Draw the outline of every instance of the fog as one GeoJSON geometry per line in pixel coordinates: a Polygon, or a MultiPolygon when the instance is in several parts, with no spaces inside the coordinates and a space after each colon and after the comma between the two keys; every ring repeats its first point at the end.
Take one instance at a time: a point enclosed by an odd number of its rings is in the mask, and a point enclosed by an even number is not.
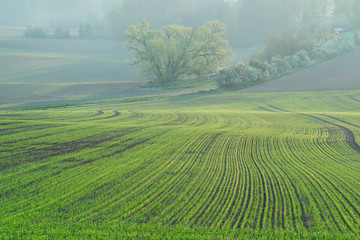
{"type": "Polygon", "coordinates": [[[143,19],[149,21],[152,27],[158,28],[166,24],[176,24],[190,26],[196,26],[210,20],[219,20],[227,25],[228,31],[227,39],[236,47],[245,47],[263,43],[274,37],[284,34],[297,34],[307,31],[314,31],[318,29],[329,29],[338,28],[353,29],[360,26],[359,7],[359,1],[351,0],[322,0],[318,1],[302,0],[289,1],[285,0],[271,0],[265,1],[253,0],[118,0],[0,0],[0,25],[7,26],[23,26],[30,25],[43,27],[47,26],[52,28],[61,27],[71,29],[77,29],[81,23],[89,23],[100,31],[107,31],[109,35],[122,39],[126,38],[125,31],[129,25],[138,24],[143,19]]]}
{"type": "Polygon", "coordinates": [[[89,22],[94,24],[104,22],[106,12],[115,6],[121,4],[121,1],[115,0],[0,0],[0,21],[1,25],[12,26],[24,26],[30,24],[36,26],[65,27],[69,28],[72,27],[78,27],[79,24],[85,22],[89,22]]]}
{"type": "Polygon", "coordinates": [[[207,21],[218,20],[226,25],[227,33],[225,37],[233,48],[247,48],[265,44],[280,37],[289,38],[293,37],[305,39],[313,35],[321,35],[325,32],[334,32],[334,29],[341,29],[345,31],[351,31],[360,28],[360,1],[355,0],[271,0],[144,0],[0,0],[0,26],[11,26],[22,27],[29,26],[45,28],[47,32],[52,32],[48,29],[63,28],[70,31],[73,36],[79,35],[80,25],[90,24],[91,32],[91,37],[98,37],[115,39],[123,41],[127,39],[126,31],[129,26],[140,24],[143,19],[150,23],[151,28],[160,28],[165,25],[174,24],[193,27],[202,25],[207,21]]]}

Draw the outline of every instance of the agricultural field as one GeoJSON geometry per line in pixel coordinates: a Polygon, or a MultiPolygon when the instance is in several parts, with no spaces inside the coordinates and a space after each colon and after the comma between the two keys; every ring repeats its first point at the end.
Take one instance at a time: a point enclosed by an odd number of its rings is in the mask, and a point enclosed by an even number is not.
{"type": "MultiPolygon", "coordinates": [[[[70,39],[66,40],[52,39],[32,39],[8,37],[6,33],[11,31],[16,32],[13,28],[0,27],[0,109],[9,109],[64,104],[69,104],[108,99],[130,98],[155,95],[187,93],[216,88],[215,82],[207,79],[201,79],[195,82],[191,81],[184,81],[176,86],[169,89],[157,88],[147,84],[148,80],[137,75],[137,66],[129,65],[126,60],[130,55],[123,42],[112,40],[88,40],[70,39]]],[[[251,48],[248,49],[237,49],[236,54],[236,60],[248,60],[255,49],[251,48]]]]}
{"type": "Polygon", "coordinates": [[[122,42],[106,40],[67,40],[45,39],[31,39],[0,37],[0,60],[1,64],[0,83],[0,101],[1,107],[32,106],[92,100],[131,97],[145,94],[150,90],[143,88],[138,88],[146,82],[137,76],[137,70],[135,66],[129,66],[125,61],[129,56],[128,51],[124,49],[122,42]]]}
{"type": "Polygon", "coordinates": [[[360,83],[359,79],[360,71],[360,48],[356,48],[356,49],[336,58],[332,59],[329,61],[322,62],[316,65],[275,80],[267,82],[263,84],[241,90],[239,92],[281,92],[304,91],[317,91],[340,90],[360,89],[360,83]]]}
{"type": "Polygon", "coordinates": [[[11,239],[181,239],[359,239],[360,228],[360,90],[339,91],[272,93],[214,93],[208,92],[174,96],[165,96],[96,102],[71,106],[56,106],[40,109],[32,108],[0,111],[0,239],[11,239]]]}

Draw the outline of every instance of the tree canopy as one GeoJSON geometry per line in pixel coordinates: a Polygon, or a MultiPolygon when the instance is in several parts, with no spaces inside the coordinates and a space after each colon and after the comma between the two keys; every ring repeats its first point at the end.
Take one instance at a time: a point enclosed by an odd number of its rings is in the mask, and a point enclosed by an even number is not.
{"type": "Polygon", "coordinates": [[[162,84],[172,84],[182,78],[189,78],[196,77],[214,72],[220,67],[227,65],[233,56],[233,52],[227,41],[223,39],[226,32],[226,28],[224,24],[217,21],[208,22],[202,26],[198,27],[187,27],[176,25],[167,25],[159,29],[150,29],[150,24],[145,20],[138,26],[134,25],[130,26],[127,31],[128,39],[126,43],[126,47],[133,52],[133,58],[128,61],[133,64],[139,64],[139,72],[162,84]]]}

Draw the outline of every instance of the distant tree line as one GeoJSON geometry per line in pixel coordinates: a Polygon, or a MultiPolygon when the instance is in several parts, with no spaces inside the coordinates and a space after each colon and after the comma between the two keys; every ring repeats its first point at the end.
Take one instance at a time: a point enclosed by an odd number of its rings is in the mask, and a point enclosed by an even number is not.
{"type": "Polygon", "coordinates": [[[119,6],[114,8],[107,13],[107,20],[114,34],[118,37],[124,39],[126,38],[125,31],[130,25],[139,24],[143,18],[149,21],[152,26],[157,28],[169,24],[175,24],[187,26],[197,26],[202,24],[207,21],[216,20],[223,22],[227,25],[228,29],[227,39],[231,42],[232,46],[243,47],[265,42],[270,39],[278,36],[282,34],[293,35],[304,35],[329,30],[335,28],[342,28],[349,29],[360,28],[360,0],[354,0],[244,0],[233,1],[219,0],[199,0],[195,1],[185,0],[170,1],[166,0],[124,0],[119,6]]]}
{"type": "Polygon", "coordinates": [[[0,0],[0,21],[2,25],[13,26],[22,26],[28,24],[40,26],[48,25],[52,27],[73,28],[77,28],[81,22],[88,22],[93,25],[104,20],[103,16],[105,12],[109,11],[114,5],[121,3],[121,0],[0,0]]]}
{"type": "Polygon", "coordinates": [[[14,1],[4,1],[0,6],[0,22],[6,25],[21,25],[30,24],[40,26],[46,25],[66,29],[76,29],[81,23],[89,22],[96,33],[106,35],[106,24],[110,28],[112,33],[118,38],[126,40],[125,30],[131,25],[140,24],[142,19],[146,19],[154,28],[159,28],[165,25],[177,24],[191,27],[203,25],[206,21],[218,20],[226,24],[228,29],[226,39],[235,47],[243,47],[265,42],[282,34],[293,35],[303,35],[335,28],[353,29],[360,28],[360,0],[354,0],[236,0],[115,0],[18,0],[14,1]]]}
{"type": "MultiPolygon", "coordinates": [[[[49,27],[33,27],[32,25],[28,25],[24,33],[24,36],[28,38],[45,38],[66,39],[70,39],[71,37],[70,30],[66,28],[64,28],[58,27],[54,29],[50,29],[49,27]]],[[[93,37],[94,35],[94,30],[90,23],[86,23],[84,24],[80,24],[79,26],[78,33],[78,37],[82,39],[88,39],[93,37]]]]}

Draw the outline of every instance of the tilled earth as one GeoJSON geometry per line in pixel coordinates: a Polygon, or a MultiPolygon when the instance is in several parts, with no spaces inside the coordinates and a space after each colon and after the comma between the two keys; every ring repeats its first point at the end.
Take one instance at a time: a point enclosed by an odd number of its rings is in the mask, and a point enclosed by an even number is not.
{"type": "Polygon", "coordinates": [[[360,50],[358,47],[357,49],[342,56],[333,59],[329,61],[318,64],[314,66],[292,74],[260,85],[241,90],[240,92],[285,92],[308,91],[338,90],[360,89],[360,50]]]}

